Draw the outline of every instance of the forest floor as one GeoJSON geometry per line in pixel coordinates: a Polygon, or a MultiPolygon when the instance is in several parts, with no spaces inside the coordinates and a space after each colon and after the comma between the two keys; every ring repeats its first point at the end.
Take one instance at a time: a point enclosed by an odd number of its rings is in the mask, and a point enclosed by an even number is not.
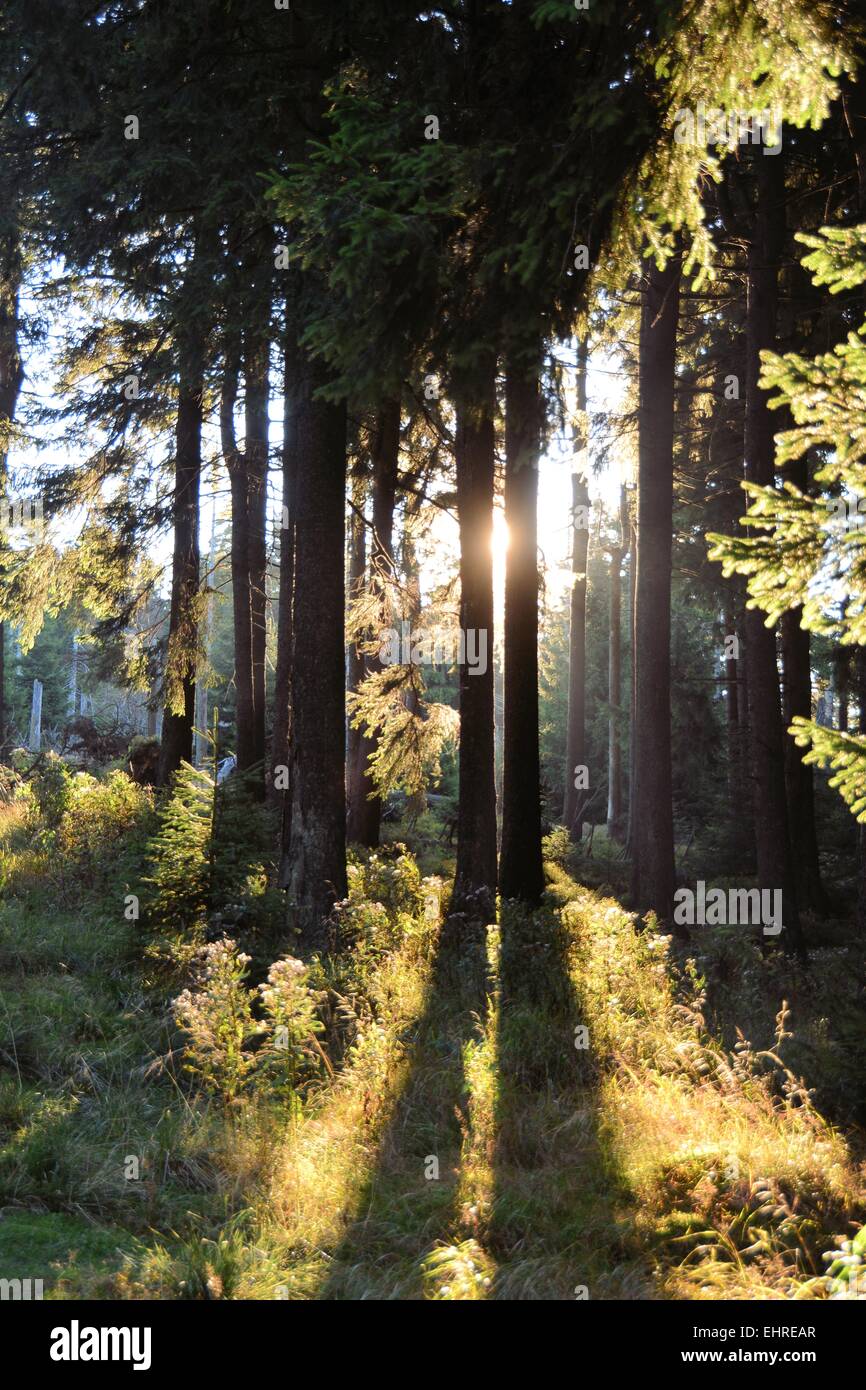
{"type": "Polygon", "coordinates": [[[96,902],[64,907],[11,812],[0,829],[0,1278],[43,1278],[47,1297],[369,1299],[679,1299],[828,1297],[842,1288],[826,1278],[823,1255],[854,1235],[866,1217],[866,1171],[849,1101],[862,1056],[863,950],[826,941],[819,973],[722,934],[678,954],[668,937],[636,926],[618,901],[573,879],[573,859],[559,851],[549,863],[547,904],[534,914],[508,909],[473,955],[437,949],[437,921],[422,917],[365,969],[366,1012],[343,1062],[308,1095],[302,1109],[250,1098],[227,1109],[195,1092],[171,1060],[178,1036],[141,985],[139,928],[96,902]],[[815,1097],[840,1123],[825,1121],[815,1097]]]}

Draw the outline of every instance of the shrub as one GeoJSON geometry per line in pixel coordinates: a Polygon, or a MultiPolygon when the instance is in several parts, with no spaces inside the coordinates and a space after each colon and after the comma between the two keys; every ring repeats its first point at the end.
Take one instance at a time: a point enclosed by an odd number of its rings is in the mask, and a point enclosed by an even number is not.
{"type": "Polygon", "coordinates": [[[400,912],[417,913],[423,906],[420,873],[414,858],[402,843],[395,843],[372,852],[362,858],[356,855],[349,868],[350,900],[356,901],[361,898],[383,904],[392,923],[400,912]]]}
{"type": "Polygon", "coordinates": [[[568,868],[573,859],[575,847],[565,826],[556,826],[544,837],[542,845],[544,860],[555,864],[561,868],[568,868]]]}
{"type": "Polygon", "coordinates": [[[49,752],[45,765],[30,783],[35,812],[42,827],[50,831],[57,830],[72,799],[73,791],[73,777],[66,765],[56,754],[49,752]]]}
{"type": "Polygon", "coordinates": [[[174,1003],[173,1009],[176,1020],[188,1035],[185,1065],[187,1070],[198,1076],[205,1088],[212,1091],[228,1104],[236,1100],[254,1066],[254,1058],[246,1046],[260,1030],[252,1015],[252,993],[244,984],[250,957],[238,951],[235,942],[225,938],[203,947],[198,954],[195,990],[184,990],[174,1003]]]}
{"type": "Polygon", "coordinates": [[[58,758],[49,764],[35,781],[32,793],[42,827],[40,847],[48,853],[48,876],[66,901],[74,900],[84,892],[100,889],[123,872],[140,853],[151,821],[153,799],[148,789],[136,785],[123,771],[114,770],[104,781],[82,772],[72,775],[58,758]]]}
{"type": "Polygon", "coordinates": [[[317,995],[309,988],[307,967],[288,955],[270,965],[267,982],[254,991],[246,985],[250,958],[229,938],[203,946],[197,957],[195,990],[186,989],[174,1002],[174,1018],[188,1035],[185,1068],[198,1076],[205,1088],[218,1095],[226,1104],[233,1104],[252,1081],[290,1086],[293,1105],[298,1084],[317,1070],[322,1054],[315,1037],[323,1028],[316,1015],[317,995]],[[250,1044],[264,1036],[264,1044],[254,1051],[250,1044]],[[256,1008],[260,1003],[263,1017],[257,1017],[256,1008]]]}
{"type": "Polygon", "coordinates": [[[248,945],[248,935],[283,923],[285,898],[274,886],[274,864],[268,859],[275,836],[266,809],[252,801],[242,778],[217,788],[211,774],[182,763],[159,815],[158,829],[147,849],[145,915],[156,936],[148,951],[174,974],[185,972],[196,949],[210,936],[244,933],[248,945]]]}
{"type": "Polygon", "coordinates": [[[300,1081],[319,1069],[319,1062],[323,1055],[316,1037],[325,1029],[316,1012],[319,996],[308,986],[309,972],[302,962],[290,956],[285,956],[271,965],[266,983],[259,987],[268,1032],[267,1041],[255,1059],[276,1083],[288,1085],[293,1101],[300,1081]]]}
{"type": "MultiPolygon", "coordinates": [[[[207,773],[183,764],[175,777],[169,797],[160,810],[157,830],[147,849],[147,870],[143,880],[147,887],[145,908],[148,925],[169,939],[169,954],[186,952],[187,958],[202,942],[211,889],[211,870],[210,857],[214,796],[214,781],[207,773]]],[[[157,945],[156,955],[163,954],[157,945]]]]}

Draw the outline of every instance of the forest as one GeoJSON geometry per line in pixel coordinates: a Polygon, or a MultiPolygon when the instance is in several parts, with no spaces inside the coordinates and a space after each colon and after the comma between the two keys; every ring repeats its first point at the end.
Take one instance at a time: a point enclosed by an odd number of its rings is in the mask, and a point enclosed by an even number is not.
{"type": "Polygon", "coordinates": [[[331,0],[2,0],[0,7],[0,1298],[61,1303],[222,1301],[549,1301],[666,1304],[797,1303],[800,1323],[827,1303],[866,1300],[866,14],[856,0],[331,0]]]}

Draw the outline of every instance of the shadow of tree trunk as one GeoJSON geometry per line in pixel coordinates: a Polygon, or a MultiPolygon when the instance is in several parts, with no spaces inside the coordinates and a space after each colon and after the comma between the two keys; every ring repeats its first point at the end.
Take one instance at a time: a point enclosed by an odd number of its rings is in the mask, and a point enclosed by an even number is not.
{"type": "Polygon", "coordinates": [[[380,1139],[372,1172],[352,1213],[344,1237],[333,1256],[330,1271],[317,1296],[321,1300],[378,1298],[421,1299],[424,1295],[422,1260],[438,1240],[451,1234],[458,1219],[457,1200],[462,1140],[468,1123],[467,1090],[464,1063],[466,1046],[477,1035],[486,1012],[489,986],[484,943],[477,935],[461,942],[451,935],[445,945],[440,944],[431,971],[425,1006],[409,1042],[409,1071],[380,1139]]]}

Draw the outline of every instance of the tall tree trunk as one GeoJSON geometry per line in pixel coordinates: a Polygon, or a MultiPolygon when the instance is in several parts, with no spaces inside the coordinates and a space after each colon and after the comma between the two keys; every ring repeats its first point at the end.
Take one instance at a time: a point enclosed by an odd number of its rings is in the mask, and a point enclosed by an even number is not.
{"type": "Polygon", "coordinates": [[[319,950],[328,946],[327,918],[335,902],[346,896],[345,694],[344,551],[346,460],[346,406],[313,398],[316,388],[322,384],[321,369],[314,363],[305,362],[297,395],[297,458],[295,511],[294,659],[292,680],[291,783],[292,807],[289,851],[283,862],[281,881],[288,889],[290,908],[304,951],[319,950]]]}
{"type": "Polygon", "coordinates": [[[280,809],[280,851],[287,852],[289,843],[289,815],[291,800],[288,786],[291,718],[291,685],[294,633],[295,507],[295,485],[297,466],[297,400],[300,359],[290,298],[286,310],[286,331],[284,353],[284,412],[282,454],[282,487],[280,529],[280,557],[277,632],[277,648],[269,793],[280,809]]]}
{"type": "MultiPolygon", "coordinates": [[[[861,933],[866,933],[866,824],[857,824],[857,885],[856,926],[861,933]]],[[[862,736],[866,736],[866,648],[858,645],[854,654],[854,671],[858,717],[858,733],[862,736]]]]}
{"type": "MultiPolygon", "coordinates": [[[[495,465],[495,382],[492,367],[486,385],[471,400],[458,396],[455,446],[460,544],[460,624],[463,640],[486,641],[487,660],[484,671],[463,661],[459,668],[460,742],[457,864],[451,910],[452,919],[459,915],[481,923],[490,920],[494,911],[497,870],[494,740],[492,525],[495,465]]],[[[455,924],[452,920],[445,938],[455,935],[455,924]]]]}
{"type": "MultiPolygon", "coordinates": [[[[250,596],[252,719],[246,755],[249,759],[245,766],[258,766],[257,790],[263,797],[265,789],[266,703],[267,577],[267,498],[269,439],[269,341],[259,328],[248,340],[245,356],[245,456],[248,462],[248,565],[250,596]]],[[[241,748],[240,728],[237,747],[241,748]]]]}
{"type": "Polygon", "coordinates": [[[827,911],[828,905],[820,874],[815,809],[813,768],[804,762],[801,751],[788,731],[796,715],[810,719],[812,714],[810,650],[810,633],[800,626],[800,609],[783,613],[781,623],[781,648],[783,675],[784,763],[786,796],[790,819],[791,846],[795,868],[798,904],[822,913],[827,911]]]}
{"type": "Polygon", "coordinates": [[[158,777],[159,784],[164,786],[183,761],[192,760],[195,701],[195,676],[198,654],[198,628],[197,605],[200,583],[200,549],[199,542],[201,455],[203,415],[203,355],[197,344],[181,364],[175,442],[175,483],[173,499],[174,539],[167,664],[167,697],[164,710],[158,777]]]}
{"type": "Polygon", "coordinates": [[[505,516],[509,534],[505,578],[504,643],[504,703],[502,833],[499,878],[501,897],[533,904],[539,903],[544,887],[541,842],[540,761],[538,713],[538,603],[537,500],[542,408],[537,372],[528,378],[523,367],[511,364],[506,375],[505,474],[505,516]]]}
{"type": "MultiPolygon", "coordinates": [[[[202,651],[202,662],[197,676],[194,724],[194,765],[198,768],[204,767],[208,759],[208,687],[202,676],[202,667],[209,667],[210,663],[213,623],[213,597],[210,591],[201,618],[200,638],[202,651]]],[[[205,581],[209,590],[213,589],[217,555],[216,548],[217,494],[215,485],[212,495],[212,510],[211,530],[205,581]]]]}
{"type": "Polygon", "coordinates": [[[726,658],[724,662],[724,700],[727,712],[727,768],[728,794],[734,799],[740,789],[740,658],[737,654],[738,643],[737,632],[737,616],[734,609],[734,594],[727,588],[724,597],[724,639],[735,638],[735,644],[728,644],[726,658]]]}
{"type": "MultiPolygon", "coordinates": [[[[732,643],[728,648],[725,660],[725,691],[729,746],[729,761],[733,766],[736,756],[736,741],[740,725],[739,702],[739,679],[738,670],[739,662],[735,647],[732,643]]],[[[733,601],[730,595],[726,593],[724,618],[725,638],[736,637],[736,624],[733,601]]]]}
{"type": "MultiPolygon", "coordinates": [[[[800,949],[801,935],[791,852],[785,782],[785,760],[775,633],[767,628],[761,611],[747,608],[745,615],[747,692],[751,741],[757,868],[760,889],[783,891],[783,941],[786,946],[800,949]]],[[[784,169],[782,156],[763,159],[759,153],[754,160],[757,194],[755,222],[748,252],[746,315],[745,477],[751,482],[765,486],[773,483],[775,467],[774,424],[767,403],[767,394],[759,388],[760,352],[775,347],[779,268],[785,233],[784,169]]]]}
{"type": "Polygon", "coordinates": [[[621,570],[629,539],[629,510],[627,488],[622,484],[620,492],[620,544],[610,550],[609,630],[608,695],[609,711],[608,734],[608,793],[607,824],[608,834],[611,839],[620,839],[622,835],[622,710],[621,591],[622,585],[621,570]]]}
{"type": "Polygon", "coordinates": [[[576,406],[579,421],[575,429],[572,480],[572,580],[570,608],[569,682],[563,818],[573,841],[580,842],[582,831],[582,810],[586,799],[584,789],[575,786],[576,781],[581,780],[586,763],[585,708],[586,664],[586,621],[589,495],[586,475],[588,441],[585,427],[587,399],[587,341],[579,342],[577,354],[576,406]]]}
{"type": "MultiPolygon", "coordinates": [[[[23,367],[19,343],[19,294],[23,271],[18,238],[14,233],[0,237],[0,499],[5,498],[8,482],[8,459],[11,428],[23,379],[23,367]]],[[[4,623],[0,620],[0,756],[5,746],[7,733],[5,662],[6,631],[4,623]]],[[[5,543],[0,536],[0,552],[5,543]]]]}
{"type": "Polygon", "coordinates": [[[833,678],[838,704],[837,728],[842,732],[847,732],[849,727],[848,711],[850,696],[849,666],[850,658],[850,649],[839,645],[835,649],[833,655],[833,678]]]}
{"type": "Polygon", "coordinates": [[[675,255],[661,271],[652,260],[647,269],[643,290],[640,326],[638,532],[636,591],[635,793],[632,893],[636,907],[643,913],[653,909],[664,923],[672,919],[675,879],[671,755],[670,664],[673,478],[674,397],[680,261],[675,255]]]}
{"type": "MultiPolygon", "coordinates": [[[[861,223],[866,215],[866,91],[860,73],[858,79],[852,83],[847,80],[843,83],[843,110],[853,145],[858,187],[856,219],[861,223]]],[[[860,931],[866,933],[866,824],[857,824],[857,877],[858,891],[856,911],[856,922],[860,931]]],[[[857,646],[854,655],[854,678],[858,717],[858,733],[866,736],[866,649],[857,646]]],[[[861,291],[861,298],[866,299],[866,288],[861,291]]]]}
{"type": "MultiPolygon", "coordinates": [[[[367,495],[368,479],[364,470],[367,460],[363,460],[352,480],[352,502],[359,511],[352,510],[349,522],[347,595],[350,602],[362,597],[366,592],[368,582],[367,565],[367,520],[363,514],[367,495]]],[[[347,730],[347,840],[354,843],[357,824],[352,809],[369,794],[370,781],[365,775],[370,744],[362,728],[349,723],[347,730]]],[[[362,646],[363,639],[370,636],[368,631],[357,641],[351,640],[347,652],[346,675],[347,691],[354,693],[359,689],[368,669],[362,646]]]]}
{"type": "MultiPolygon", "coordinates": [[[[812,717],[811,662],[811,634],[801,626],[801,608],[784,612],[780,625],[783,680],[784,758],[785,786],[798,905],[826,914],[829,905],[820,874],[814,790],[814,769],[803,761],[802,752],[788,731],[796,715],[808,719],[812,717]]],[[[809,462],[805,457],[789,465],[786,471],[789,478],[803,493],[809,490],[809,462]]]]}
{"type": "MultiPolygon", "coordinates": [[[[407,491],[403,512],[403,522],[401,540],[401,562],[404,596],[404,613],[412,632],[420,620],[422,608],[421,575],[415,536],[415,524],[423,504],[422,489],[417,492],[407,491]]],[[[421,711],[421,701],[417,688],[413,685],[406,698],[407,709],[417,717],[421,711]]]]}
{"type": "Polygon", "coordinates": [[[229,347],[224,378],[221,412],[223,451],[230,477],[232,500],[232,528],[231,561],[234,628],[234,667],[236,694],[236,751],[238,770],[244,772],[260,764],[259,792],[264,790],[265,712],[266,567],[267,563],[266,523],[268,444],[268,342],[259,328],[247,329],[243,359],[245,387],[245,446],[242,451],[235,442],[234,417],[240,362],[236,353],[229,347]]]}
{"type": "MultiPolygon", "coordinates": [[[[382,619],[389,617],[388,591],[394,576],[393,543],[393,527],[399,459],[401,400],[395,399],[386,403],[378,414],[374,435],[372,458],[372,537],[370,563],[370,581],[373,592],[379,596],[382,619]]],[[[362,738],[359,746],[358,766],[355,772],[356,783],[350,800],[348,832],[349,840],[371,848],[379,844],[382,804],[379,795],[371,796],[372,784],[367,772],[370,757],[374,755],[377,747],[376,732],[362,738]]],[[[378,658],[372,657],[367,667],[378,665],[378,658]]]]}
{"type": "Polygon", "coordinates": [[[629,662],[630,684],[629,711],[629,774],[628,779],[629,795],[627,829],[625,851],[627,858],[633,860],[635,855],[636,827],[635,805],[636,769],[636,653],[637,649],[636,610],[638,541],[636,511],[630,508],[629,536],[629,662]]]}

